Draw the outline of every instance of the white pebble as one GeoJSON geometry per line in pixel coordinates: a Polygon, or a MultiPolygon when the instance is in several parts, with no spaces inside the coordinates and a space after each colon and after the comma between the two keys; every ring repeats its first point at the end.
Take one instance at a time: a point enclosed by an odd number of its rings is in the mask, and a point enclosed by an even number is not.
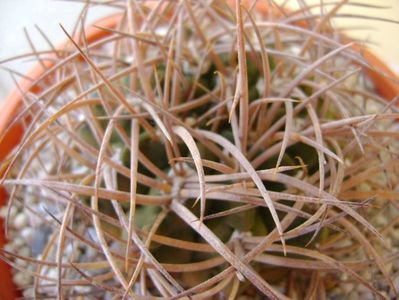
{"type": "Polygon", "coordinates": [[[385,215],[381,214],[379,214],[376,218],[376,224],[380,226],[385,226],[387,225],[388,221],[385,215]]]}
{"type": "Polygon", "coordinates": [[[359,298],[363,300],[373,300],[375,299],[373,293],[369,291],[367,292],[365,292],[359,293],[359,298]]]}
{"type": "Polygon", "coordinates": [[[22,272],[17,272],[19,273],[14,274],[13,279],[14,283],[19,286],[25,286],[31,284],[32,279],[30,275],[26,273],[22,272]]]}
{"type": "Polygon", "coordinates": [[[87,258],[92,259],[98,255],[97,249],[96,251],[95,249],[91,247],[87,247],[85,250],[85,256],[86,254],[87,258]]]}
{"type": "Polygon", "coordinates": [[[45,275],[48,277],[54,279],[58,279],[58,270],[53,268],[53,269],[48,270],[47,274],[45,275]]]}
{"type": "Polygon", "coordinates": [[[79,113],[77,117],[78,121],[83,122],[86,118],[84,114],[80,113],[80,115],[79,113]]]}
{"type": "Polygon", "coordinates": [[[31,227],[27,227],[23,229],[22,229],[21,233],[20,233],[23,238],[27,241],[29,242],[32,238],[33,234],[33,229],[31,227]]]}
{"type": "MultiPolygon", "coordinates": [[[[7,217],[8,207],[6,206],[4,206],[0,208],[0,217],[5,219],[7,217]]],[[[14,206],[13,205],[10,209],[10,215],[9,213],[10,219],[13,219],[17,213],[17,208],[14,206]]]]}
{"type": "Polygon", "coordinates": [[[357,287],[357,291],[360,293],[365,293],[370,292],[370,289],[364,285],[363,284],[359,284],[357,287]]]}
{"type": "Polygon", "coordinates": [[[18,248],[18,254],[22,256],[29,257],[30,255],[30,251],[29,247],[25,247],[27,246],[23,247],[22,246],[19,250],[18,248]]]}
{"type": "Polygon", "coordinates": [[[15,263],[20,266],[24,267],[28,266],[28,262],[26,260],[22,259],[15,259],[15,263]]]}
{"type": "Polygon", "coordinates": [[[90,286],[83,286],[77,285],[79,286],[74,286],[74,290],[78,293],[89,293],[91,291],[92,287],[90,286]]]}
{"type": "Polygon", "coordinates": [[[21,213],[19,213],[15,218],[13,222],[14,227],[17,229],[21,229],[28,225],[28,218],[25,214],[21,213]]]}
{"type": "Polygon", "coordinates": [[[341,288],[343,292],[344,291],[345,294],[347,294],[351,292],[354,288],[354,285],[351,283],[343,283],[345,284],[341,284],[341,288]]]}
{"type": "Polygon", "coordinates": [[[349,295],[347,299],[350,300],[359,300],[359,295],[357,291],[352,291],[349,295]]]}
{"type": "Polygon", "coordinates": [[[87,230],[88,237],[89,236],[92,240],[92,241],[99,244],[100,242],[97,236],[95,229],[93,227],[89,227],[87,230]]]}
{"type": "Polygon", "coordinates": [[[111,250],[112,250],[116,252],[122,250],[121,245],[119,242],[113,242],[112,244],[111,242],[110,249],[111,250]]]}
{"type": "Polygon", "coordinates": [[[72,253],[74,249],[72,244],[70,243],[66,245],[64,249],[64,255],[66,255],[70,256],[72,253]]]}
{"type": "MultiPolygon", "coordinates": [[[[55,287],[53,286],[54,282],[53,281],[49,281],[44,279],[42,282],[43,283],[43,287],[40,290],[41,293],[46,294],[54,293],[55,291],[55,287]]],[[[42,272],[42,274],[49,278],[56,279],[58,278],[58,273],[57,269],[51,269],[45,272],[42,272]]]]}
{"type": "Polygon", "coordinates": [[[33,288],[26,288],[28,289],[24,289],[23,293],[23,297],[27,298],[31,298],[33,299],[35,295],[34,290],[33,288]]]}
{"type": "Polygon", "coordinates": [[[341,276],[341,280],[343,281],[347,281],[348,279],[348,275],[346,273],[342,273],[341,276]]]}
{"type": "MultiPolygon", "coordinates": [[[[364,279],[368,281],[372,280],[372,273],[368,270],[364,272],[363,271],[362,275],[364,279]]],[[[361,286],[363,286],[362,284],[361,286]]]]}
{"type": "Polygon", "coordinates": [[[29,222],[30,226],[35,227],[36,227],[40,226],[43,222],[43,220],[42,220],[37,216],[33,214],[29,214],[28,219],[29,217],[29,222]]]}
{"type": "Polygon", "coordinates": [[[15,238],[11,241],[15,248],[17,248],[21,247],[26,244],[24,240],[22,238],[18,237],[15,238]]]}
{"type": "Polygon", "coordinates": [[[15,245],[10,243],[9,243],[4,246],[4,250],[8,252],[13,252],[15,249],[15,245]]]}
{"type": "Polygon", "coordinates": [[[7,206],[4,206],[0,208],[0,218],[1,218],[5,219],[7,215],[7,206]]]}

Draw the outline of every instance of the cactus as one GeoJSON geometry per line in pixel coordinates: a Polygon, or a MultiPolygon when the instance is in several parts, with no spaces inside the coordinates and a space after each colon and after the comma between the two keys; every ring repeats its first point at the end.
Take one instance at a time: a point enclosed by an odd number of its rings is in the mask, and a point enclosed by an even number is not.
{"type": "MultiPolygon", "coordinates": [[[[73,34],[63,29],[68,41],[63,52],[54,52],[54,63],[36,83],[40,91],[23,93],[25,106],[13,121],[24,123],[24,135],[19,145],[1,165],[4,172],[2,184],[9,189],[10,198],[7,210],[9,243],[0,256],[16,269],[15,279],[23,288],[25,297],[132,299],[162,298],[271,299],[307,299],[346,298],[356,290],[361,297],[398,297],[398,272],[398,143],[396,97],[387,103],[375,90],[365,70],[371,69],[383,76],[389,76],[375,69],[329,23],[346,0],[330,4],[326,14],[314,17],[305,3],[299,13],[282,14],[275,3],[264,13],[262,5],[227,4],[223,1],[160,1],[150,5],[134,0],[114,4],[124,10],[115,28],[96,28],[108,33],[107,37],[92,43],[85,42],[85,30],[73,34]]],[[[33,53],[41,61],[46,60],[45,54],[33,53]]]]}

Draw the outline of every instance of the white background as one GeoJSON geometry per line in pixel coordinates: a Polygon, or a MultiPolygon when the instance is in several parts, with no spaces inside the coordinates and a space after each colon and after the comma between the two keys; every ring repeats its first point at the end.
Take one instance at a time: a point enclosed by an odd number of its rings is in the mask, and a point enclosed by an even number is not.
{"type": "MultiPolygon", "coordinates": [[[[58,0],[0,0],[0,61],[13,56],[22,54],[32,51],[24,33],[24,27],[28,30],[29,34],[34,41],[36,47],[43,50],[48,48],[46,43],[40,35],[35,27],[36,24],[41,28],[53,43],[57,45],[67,38],[59,26],[60,22],[68,31],[71,31],[83,6],[83,3],[58,0]]],[[[0,103],[14,85],[9,73],[0,69],[0,103]]],[[[88,16],[88,23],[92,22],[99,17],[112,13],[113,11],[103,6],[98,6],[93,8],[88,16]]],[[[32,64],[27,58],[18,62],[2,64],[22,72],[26,72],[32,64]]]]}

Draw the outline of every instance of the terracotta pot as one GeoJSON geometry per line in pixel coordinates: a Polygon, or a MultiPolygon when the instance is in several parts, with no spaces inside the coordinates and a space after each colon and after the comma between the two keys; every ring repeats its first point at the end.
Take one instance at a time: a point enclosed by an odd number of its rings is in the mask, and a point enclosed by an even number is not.
{"type": "MultiPolygon", "coordinates": [[[[19,142],[23,133],[23,128],[21,124],[16,124],[10,128],[8,128],[10,123],[17,114],[22,104],[22,98],[19,90],[15,89],[9,95],[3,103],[0,112],[0,136],[8,129],[6,134],[0,142],[0,161],[2,161],[19,142]]],[[[369,69],[364,69],[364,71],[370,78],[374,84],[377,91],[381,96],[388,100],[392,99],[399,94],[399,85],[391,80],[369,69]]],[[[12,281],[12,277],[10,267],[0,259],[0,280],[2,287],[0,290],[0,299],[15,299],[18,294],[12,281]]],[[[371,65],[393,78],[398,78],[378,57],[366,49],[354,46],[355,50],[359,51],[371,65]]],[[[92,25],[86,31],[87,39],[88,43],[92,43],[101,39],[109,35],[109,31],[101,30],[92,25]]],[[[111,28],[115,28],[121,19],[122,15],[114,15],[103,19],[94,24],[100,27],[111,28]]],[[[39,92],[39,87],[27,79],[23,79],[19,83],[20,88],[24,91],[39,92]]],[[[45,72],[42,65],[38,64],[27,74],[29,78],[36,79],[40,78],[45,72]]],[[[7,194],[4,188],[0,186],[0,207],[6,204],[7,194]]],[[[5,241],[3,226],[3,220],[0,218],[0,248],[4,247],[5,241]]],[[[256,9],[264,14],[268,13],[268,7],[263,3],[258,3],[256,9]]],[[[55,64],[51,61],[46,59],[45,63],[47,68],[51,68],[55,64]]],[[[234,5],[234,1],[227,1],[231,4],[234,5]]],[[[60,49],[64,48],[61,45],[60,49]]],[[[305,24],[298,24],[301,26],[305,24]]]]}
{"type": "MultiPolygon", "coordinates": [[[[13,149],[19,142],[23,133],[23,128],[21,124],[16,124],[9,129],[9,125],[18,112],[22,104],[22,98],[19,90],[14,89],[3,102],[0,111],[0,137],[8,128],[7,134],[0,141],[0,161],[2,161],[13,149]]],[[[88,43],[92,43],[109,35],[110,31],[104,31],[94,26],[109,28],[114,28],[121,19],[122,15],[113,15],[100,20],[87,28],[86,33],[88,43]]],[[[11,269],[4,261],[0,259],[0,280],[1,284],[0,293],[0,299],[16,299],[19,293],[13,283],[11,269]]],[[[45,73],[45,69],[40,64],[36,64],[27,74],[28,78],[38,79],[45,73]]],[[[27,79],[23,79],[19,83],[20,88],[24,91],[39,92],[39,87],[27,79]]],[[[4,220],[0,218],[0,248],[3,248],[6,242],[4,231],[4,220]]],[[[0,207],[5,206],[7,199],[7,193],[4,187],[0,186],[0,207]]],[[[44,62],[47,68],[51,68],[55,64],[50,60],[45,60],[44,62]]],[[[64,43],[58,49],[63,49],[64,43]]],[[[0,169],[0,176],[2,175],[0,169]]]]}

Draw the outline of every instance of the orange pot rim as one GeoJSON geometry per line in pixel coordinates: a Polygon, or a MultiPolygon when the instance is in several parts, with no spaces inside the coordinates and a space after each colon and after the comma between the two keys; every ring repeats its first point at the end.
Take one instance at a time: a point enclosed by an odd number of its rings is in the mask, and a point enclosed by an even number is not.
{"type": "MultiPolygon", "coordinates": [[[[14,88],[2,104],[0,108],[0,136],[7,130],[9,125],[13,119],[18,113],[20,108],[23,104],[23,98],[20,91],[31,91],[36,88],[30,79],[34,81],[42,76],[46,70],[37,62],[27,74],[27,78],[20,80],[18,84],[19,88],[14,88]]],[[[100,29],[100,27],[107,28],[114,28],[122,18],[122,14],[118,14],[102,18],[90,26],[85,30],[87,42],[92,43],[108,36],[111,32],[100,29]]],[[[0,291],[0,299],[16,299],[21,295],[13,282],[11,268],[7,263],[0,258],[0,281],[2,284],[0,291]]],[[[15,124],[5,135],[0,142],[0,162],[4,159],[20,141],[23,131],[21,124],[15,124]]],[[[0,186],[0,207],[4,206],[8,195],[4,187],[0,186]]],[[[3,225],[3,220],[0,219],[0,247],[4,246],[6,242],[3,225]]],[[[54,62],[47,59],[44,63],[47,69],[54,66],[54,62]]],[[[69,41],[65,41],[58,49],[63,49],[69,41]]]]}
{"type": "MultiPolygon", "coordinates": [[[[18,82],[19,88],[14,88],[6,98],[0,109],[0,133],[4,132],[11,120],[17,113],[22,103],[21,91],[31,91],[34,87],[31,79],[35,80],[44,74],[46,70],[37,62],[26,74],[27,78],[23,78],[18,82]]],[[[109,16],[105,17],[97,21],[85,30],[87,41],[89,44],[108,36],[112,33],[99,28],[114,28],[123,17],[119,14],[109,16]]],[[[43,61],[47,69],[53,67],[55,64],[51,59],[43,61]]],[[[59,46],[58,49],[63,49],[69,41],[66,41],[59,46]]]]}
{"type": "MultiPolygon", "coordinates": [[[[374,69],[367,68],[363,68],[365,72],[374,84],[377,93],[383,97],[388,101],[399,95],[399,77],[390,68],[368,49],[355,44],[353,48],[363,56],[374,69]],[[386,76],[381,75],[382,72],[386,76]]],[[[26,78],[37,79],[44,74],[45,70],[40,63],[36,63],[27,74],[27,77],[19,81],[19,89],[14,88],[2,104],[0,108],[0,136],[4,133],[12,120],[17,114],[23,103],[23,99],[20,90],[27,92],[35,89],[36,87],[32,85],[32,81],[26,78]]],[[[110,35],[111,31],[103,30],[99,28],[115,28],[122,18],[122,14],[116,14],[102,18],[88,27],[85,32],[88,43],[92,43],[110,35]]],[[[19,123],[12,127],[0,142],[0,161],[6,157],[18,143],[23,133],[23,128],[19,123]]],[[[4,285],[0,292],[0,299],[15,299],[17,295],[12,279],[10,267],[6,265],[0,258],[0,281],[4,285]]],[[[256,3],[256,10],[263,14],[267,14],[269,10],[267,3],[256,3]]],[[[0,185],[0,207],[4,205],[6,200],[6,194],[4,189],[0,185]]],[[[5,242],[2,228],[0,228],[0,247],[5,242]]],[[[50,60],[44,61],[46,68],[51,68],[55,64],[50,60]]],[[[58,49],[62,49],[68,41],[60,45],[58,49]]],[[[233,6],[235,1],[227,0],[228,3],[233,6]]],[[[249,5],[249,1],[243,0],[244,5],[249,5]]]]}

